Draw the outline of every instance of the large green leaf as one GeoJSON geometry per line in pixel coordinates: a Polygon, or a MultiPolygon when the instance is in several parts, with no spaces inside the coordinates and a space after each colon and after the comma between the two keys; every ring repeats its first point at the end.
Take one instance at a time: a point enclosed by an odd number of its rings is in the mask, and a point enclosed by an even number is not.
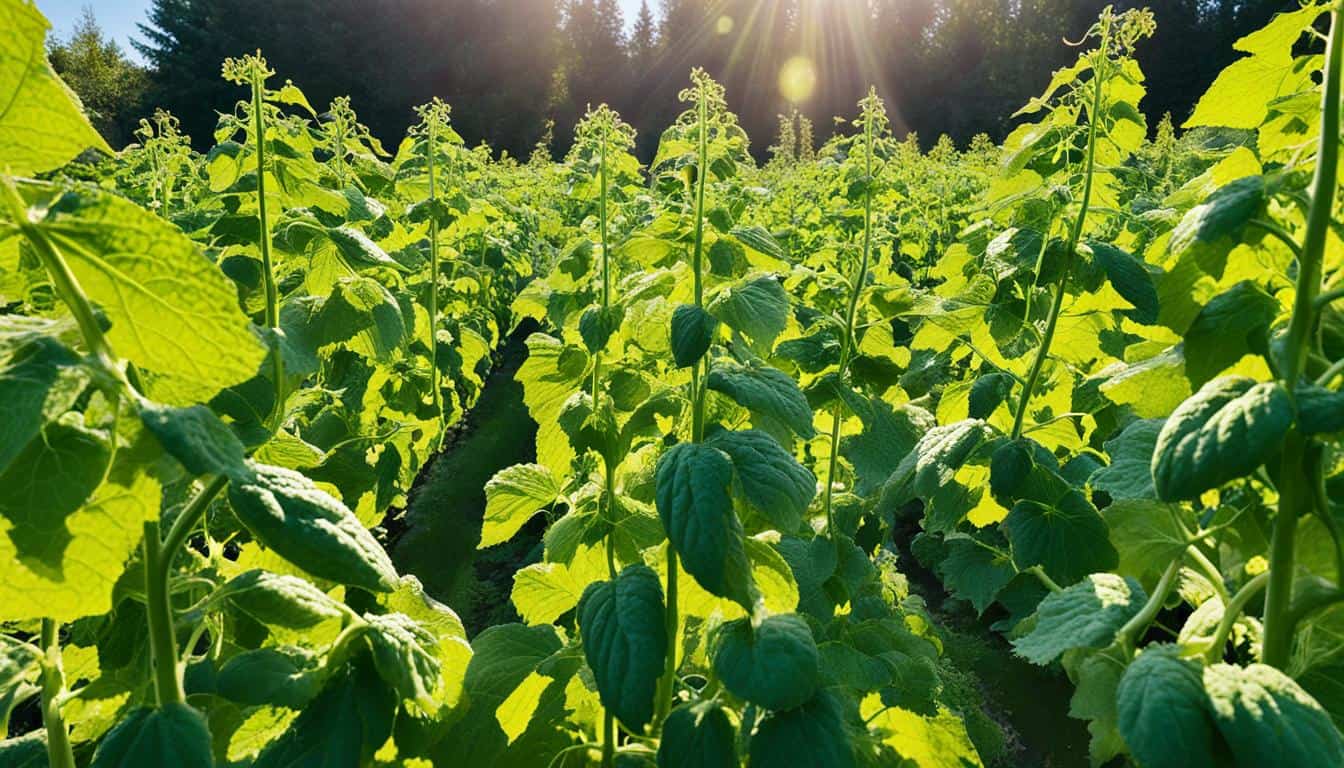
{"type": "Polygon", "coordinates": [[[978,614],[983,614],[993,602],[998,593],[1012,580],[1016,572],[1009,557],[965,534],[951,534],[945,539],[947,555],[938,566],[945,584],[956,596],[970,601],[978,614]]]}
{"type": "Polygon", "coordinates": [[[1201,665],[1196,661],[1181,657],[1177,646],[1157,645],[1145,649],[1124,672],[1116,692],[1120,731],[1132,755],[1146,768],[1210,768],[1221,763],[1215,761],[1216,737],[1201,676],[1201,665]]]}
{"type": "Polygon", "coordinates": [[[245,478],[248,472],[244,447],[232,430],[209,408],[199,405],[183,408],[176,408],[147,403],[140,408],[141,421],[167,451],[193,476],[219,474],[235,478],[245,478]]]}
{"type": "Polygon", "coordinates": [[[236,515],[258,540],[298,567],[315,576],[377,592],[391,592],[395,587],[398,578],[389,557],[372,535],[343,503],[318,488],[299,472],[248,462],[252,474],[246,478],[229,481],[228,497],[236,515]]]}
{"type": "Polygon", "coordinates": [[[1110,533],[1110,539],[1119,556],[1118,573],[1136,578],[1152,578],[1174,560],[1182,556],[1189,543],[1190,535],[1188,512],[1180,505],[1141,499],[1128,499],[1114,502],[1102,512],[1110,533]]]}
{"type": "Polygon", "coordinates": [[[817,478],[803,466],[771,436],[758,430],[716,432],[706,440],[706,445],[716,448],[729,456],[736,471],[736,478],[748,503],[759,513],[785,533],[796,531],[816,492],[817,478]]]}
{"type": "Polygon", "coordinates": [[[1201,386],[1246,355],[1267,352],[1269,330],[1280,310],[1279,301],[1252,282],[1242,281],[1214,297],[1202,308],[1185,334],[1184,353],[1186,374],[1193,386],[1201,386]]]}
{"type": "Polygon", "coordinates": [[[519,464],[500,470],[485,485],[486,506],[479,546],[483,548],[506,541],[513,537],[533,515],[555,502],[561,492],[548,467],[537,464],[519,464]]]}
{"type": "Polygon", "coordinates": [[[815,434],[812,411],[796,382],[780,370],[765,366],[747,366],[721,360],[714,363],[707,378],[707,385],[710,389],[721,392],[750,410],[772,418],[783,424],[800,437],[809,438],[815,434]]]}
{"type": "Polygon", "coordinates": [[[85,428],[73,414],[66,419],[48,424],[42,429],[39,439],[32,440],[0,476],[0,517],[6,524],[6,535],[18,557],[30,568],[56,581],[64,580],[63,567],[74,537],[70,522],[102,482],[112,455],[112,446],[104,433],[85,428]]]}
{"type": "Polygon", "coordinates": [[[181,766],[185,768],[208,768],[214,764],[211,746],[211,736],[205,719],[197,710],[184,704],[171,703],[159,708],[143,708],[135,710],[119,722],[100,743],[92,761],[92,768],[142,768],[146,766],[181,766]]]}
{"type": "Polygon", "coordinates": [[[698,362],[709,348],[718,330],[718,319],[696,305],[680,305],[673,312],[671,324],[670,343],[676,365],[681,368],[689,367],[698,362]]]}
{"type": "Polygon", "coordinates": [[[1033,663],[1043,665],[1052,662],[1066,651],[1076,648],[1100,648],[1110,644],[1121,627],[1141,610],[1148,597],[1137,581],[1106,573],[1097,573],[1061,591],[1048,595],[1037,609],[1035,623],[1028,634],[1013,641],[1014,651],[1033,663]]]}
{"type": "Polygon", "coordinates": [[[739,764],[736,753],[735,730],[724,709],[710,699],[681,706],[673,710],[664,722],[658,750],[658,768],[737,768],[739,764]]]}
{"type": "Polygon", "coordinates": [[[749,768],[852,768],[857,765],[849,727],[841,701],[833,694],[823,691],[801,707],[770,713],[760,724],[751,738],[749,768]]]}
{"type": "Polygon", "coordinates": [[[0,111],[0,167],[15,175],[32,175],[56,169],[87,149],[111,150],[85,117],[79,100],[57,75],[48,61],[45,37],[50,25],[34,4],[17,0],[4,0],[0,5],[0,104],[5,105],[0,111]]]}
{"type": "Polygon", "coordinates": [[[380,680],[369,661],[362,657],[334,675],[315,698],[311,700],[283,734],[263,750],[254,764],[254,768],[360,768],[370,763],[375,752],[384,744],[391,733],[397,706],[397,697],[394,691],[380,680]]]}
{"type": "Polygon", "coordinates": [[[613,580],[592,584],[585,591],[578,608],[578,622],[584,645],[584,652],[595,679],[602,702],[625,726],[638,733],[652,720],[657,683],[662,674],[667,648],[662,589],[657,574],[646,566],[638,564],[626,567],[613,580]]]}
{"type": "Polygon", "coordinates": [[[1237,768],[1249,768],[1271,765],[1344,765],[1344,738],[1324,710],[1294,680],[1275,668],[1260,663],[1242,667],[1218,663],[1203,670],[1203,682],[1217,727],[1229,745],[1237,768]]]}
{"type": "Polygon", "coordinates": [[[782,614],[767,617],[754,627],[749,619],[739,619],[723,624],[716,635],[713,658],[715,672],[728,690],[744,699],[767,709],[783,710],[801,706],[816,693],[821,679],[818,649],[806,621],[796,614],[782,614]]]}
{"type": "Polygon", "coordinates": [[[342,617],[344,613],[341,604],[306,580],[299,577],[253,569],[236,576],[217,590],[211,597],[211,601],[225,601],[263,624],[299,630],[309,629],[325,621],[342,617]]]}
{"type": "Polygon", "coordinates": [[[763,353],[768,352],[787,325],[789,305],[788,297],[781,283],[772,276],[762,276],[725,289],[717,295],[708,307],[710,313],[750,340],[757,349],[763,353]]]}
{"type": "Polygon", "coordinates": [[[88,375],[81,365],[77,355],[54,338],[42,333],[58,329],[55,325],[40,321],[31,324],[10,316],[0,331],[0,473],[36,437],[43,424],[54,419],[71,407],[88,381],[88,375]]]}
{"type": "Polygon", "coordinates": [[[1105,522],[1090,501],[1077,489],[1071,489],[1054,505],[1027,499],[1015,503],[1003,524],[1011,542],[1014,562],[1021,570],[1040,565],[1050,577],[1062,584],[1073,584],[1088,574],[1115,568],[1119,557],[1109,541],[1105,522]]]}
{"type": "Polygon", "coordinates": [[[116,195],[82,188],[62,194],[56,186],[34,183],[24,185],[24,192],[45,199],[56,197],[47,207],[36,206],[30,214],[37,229],[63,254],[85,294],[102,310],[110,324],[106,337],[115,352],[147,373],[148,394],[157,401],[183,406],[205,401],[222,389],[253,377],[266,353],[238,304],[236,287],[181,230],[116,195]]]}
{"type": "Polygon", "coordinates": [[[301,709],[317,694],[320,681],[314,661],[297,652],[287,652],[274,648],[262,648],[243,652],[229,659],[219,670],[215,685],[220,695],[240,704],[256,706],[269,704],[301,709]]]}
{"type": "Polygon", "coordinates": [[[666,532],[685,569],[710,593],[733,600],[751,610],[754,600],[751,570],[743,541],[743,528],[734,510],[730,491],[734,465],[725,453],[708,445],[695,443],[682,443],[671,448],[658,459],[655,480],[656,506],[666,532]]]}
{"type": "Polygon", "coordinates": [[[414,701],[427,711],[433,711],[437,708],[433,694],[439,690],[441,665],[436,653],[438,637],[407,615],[400,613],[390,613],[381,615],[364,615],[368,626],[364,635],[370,646],[375,667],[381,677],[399,693],[403,699],[414,701]]]}
{"type": "Polygon", "coordinates": [[[1250,473],[1276,453],[1294,418],[1291,400],[1280,384],[1267,382],[1259,383],[1247,377],[1229,376],[1210,381],[1177,408],[1164,425],[1156,444],[1152,462],[1152,473],[1159,498],[1171,501],[1194,499],[1205,491],[1250,473]]]}
{"type": "Polygon", "coordinates": [[[1136,420],[1126,426],[1119,435],[1105,442],[1106,453],[1110,460],[1110,464],[1094,472],[1088,482],[1093,489],[1105,492],[1114,499],[1156,499],[1151,469],[1153,452],[1163,425],[1163,421],[1156,419],[1136,420]]]}

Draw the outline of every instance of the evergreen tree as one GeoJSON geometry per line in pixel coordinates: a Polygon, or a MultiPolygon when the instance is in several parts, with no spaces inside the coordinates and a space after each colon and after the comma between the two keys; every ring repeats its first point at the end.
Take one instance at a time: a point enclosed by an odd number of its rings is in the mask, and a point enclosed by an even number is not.
{"type": "Polygon", "coordinates": [[[145,106],[144,98],[148,80],[145,70],[129,60],[119,45],[106,37],[98,24],[90,7],[86,5],[69,38],[53,40],[48,53],[54,69],[81,99],[93,124],[113,147],[119,147],[128,142],[145,106]]]}

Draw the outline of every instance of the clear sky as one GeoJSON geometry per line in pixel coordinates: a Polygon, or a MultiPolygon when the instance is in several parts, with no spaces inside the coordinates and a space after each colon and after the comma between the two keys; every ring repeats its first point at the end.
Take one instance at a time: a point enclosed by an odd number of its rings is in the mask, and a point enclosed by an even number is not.
{"type": "MultiPolygon", "coordinates": [[[[85,6],[91,7],[98,22],[107,34],[119,42],[129,55],[138,60],[140,56],[129,46],[129,40],[137,34],[136,24],[144,20],[146,12],[150,5],[150,0],[37,0],[38,7],[52,23],[54,35],[65,36],[69,34],[85,6]]],[[[631,26],[640,7],[641,0],[619,0],[627,28],[631,26]]],[[[657,12],[658,0],[649,0],[651,9],[657,12]]]]}

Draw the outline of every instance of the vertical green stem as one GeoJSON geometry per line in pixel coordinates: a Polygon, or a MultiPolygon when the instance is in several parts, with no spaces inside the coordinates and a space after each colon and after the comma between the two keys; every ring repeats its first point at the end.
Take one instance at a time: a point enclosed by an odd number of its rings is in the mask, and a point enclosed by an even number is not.
{"type": "MultiPolygon", "coordinates": [[[[838,370],[839,385],[844,387],[847,369],[854,346],[857,309],[868,273],[871,248],[873,129],[872,110],[876,105],[868,104],[865,108],[864,140],[865,146],[864,228],[860,266],[854,282],[851,286],[838,370]]],[[[838,397],[833,407],[829,454],[823,506],[827,522],[828,535],[839,545],[833,510],[833,492],[838,461],[838,451],[844,404],[838,397]]]]}
{"type": "MultiPolygon", "coordinates": [[[[1292,395],[1304,371],[1316,318],[1315,303],[1321,287],[1324,253],[1336,190],[1339,153],[1341,60],[1344,56],[1344,25],[1340,22],[1339,11],[1332,11],[1323,77],[1320,140],[1302,249],[1299,258],[1295,302],[1282,360],[1282,384],[1292,395]]],[[[1271,542],[1261,661],[1282,669],[1289,660],[1295,623],[1290,609],[1295,562],[1295,537],[1298,518],[1312,511],[1311,480],[1304,461],[1310,453],[1307,438],[1294,428],[1285,439],[1279,484],[1280,499],[1271,542]]]]}
{"type": "MultiPolygon", "coordinates": [[[[704,297],[702,270],[703,262],[703,230],[706,184],[708,172],[708,111],[707,96],[701,84],[698,102],[698,140],[694,229],[692,264],[695,305],[703,309],[704,297]]],[[[679,628],[677,583],[679,564],[676,550],[669,540],[667,561],[666,626],[668,637],[665,673],[660,682],[658,704],[661,720],[670,711],[675,690],[679,628]]],[[[702,441],[705,427],[704,394],[701,387],[702,371],[705,362],[703,358],[692,367],[692,441],[702,441]]]]}
{"type": "Polygon", "coordinates": [[[75,761],[66,723],[60,709],[61,699],[65,692],[65,679],[59,637],[59,626],[54,620],[43,618],[41,624],[41,644],[44,655],[41,704],[44,728],[46,733],[48,762],[51,768],[75,768],[75,761]]]}
{"type": "MultiPolygon", "coordinates": [[[[257,156],[257,180],[259,245],[263,266],[263,278],[265,297],[265,323],[268,329],[279,329],[279,298],[272,255],[265,176],[266,162],[266,139],[264,113],[264,83],[262,71],[258,68],[253,71],[252,84],[252,104],[253,130],[257,156]]],[[[285,390],[283,357],[278,343],[273,342],[270,354],[275,402],[272,416],[273,428],[277,428],[284,414],[285,390]]]]}
{"type": "Polygon", "coordinates": [[[1030,403],[1053,341],[1071,273],[1089,209],[1093,186],[1098,127],[1103,97],[1103,89],[1107,73],[1109,38],[1110,29],[1107,25],[1103,30],[1093,69],[1093,97],[1091,109],[1088,115],[1088,134],[1084,175],[1084,184],[1079,211],[1070,232],[1066,259],[1057,284],[1050,312],[1040,346],[1024,384],[1015,414],[1012,439],[1021,437],[1030,403]]]}
{"type": "Polygon", "coordinates": [[[143,555],[150,651],[156,697],[159,707],[186,702],[179,672],[175,633],[169,596],[158,520],[144,522],[143,555]]]}
{"type": "Polygon", "coordinates": [[[610,710],[604,710],[602,764],[603,768],[613,768],[615,756],[615,736],[614,718],[610,710]]]}
{"type": "Polygon", "coordinates": [[[426,120],[427,162],[430,208],[430,262],[429,305],[429,337],[428,344],[431,372],[431,386],[433,403],[439,420],[441,441],[446,424],[437,351],[437,332],[439,317],[438,299],[439,285],[439,233],[436,168],[436,119],[431,110],[426,120]]]}

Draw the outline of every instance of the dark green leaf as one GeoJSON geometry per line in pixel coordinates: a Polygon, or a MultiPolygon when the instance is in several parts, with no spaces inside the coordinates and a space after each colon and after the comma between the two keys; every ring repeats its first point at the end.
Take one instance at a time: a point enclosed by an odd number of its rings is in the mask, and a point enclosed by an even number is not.
{"type": "Polygon", "coordinates": [[[637,563],[622,570],[613,581],[590,584],[585,590],[578,607],[578,622],[584,645],[584,652],[595,679],[602,702],[626,727],[638,733],[652,720],[658,679],[662,676],[667,648],[662,589],[657,574],[646,566],[637,563]]]}
{"type": "Polygon", "coordinates": [[[754,509],[784,532],[793,532],[798,528],[804,514],[816,493],[816,477],[802,465],[771,436],[758,430],[716,432],[706,440],[706,444],[722,451],[729,456],[735,468],[737,480],[747,501],[754,509]]]}
{"type": "Polygon", "coordinates": [[[211,746],[211,737],[205,719],[197,710],[184,704],[171,703],[157,709],[143,708],[135,710],[119,722],[103,739],[93,757],[92,768],[143,768],[147,766],[180,766],[184,768],[208,768],[214,764],[211,746]]]}
{"type": "Polygon", "coordinates": [[[767,709],[784,710],[800,706],[812,698],[818,689],[821,677],[818,649],[806,621],[796,614],[781,614],[767,617],[754,627],[750,619],[739,619],[723,624],[715,637],[713,656],[714,669],[719,678],[733,694],[767,709]]]}
{"type": "Polygon", "coordinates": [[[1035,664],[1044,665],[1056,660],[1066,651],[1076,648],[1102,648],[1114,641],[1117,631],[1142,609],[1148,597],[1137,581],[1106,573],[1097,573],[1059,592],[1051,593],[1041,603],[1037,610],[1035,623],[1029,633],[1013,642],[1015,652],[1035,664]]]}
{"type": "Polygon", "coordinates": [[[703,309],[694,305],[679,305],[673,312],[671,324],[671,347],[677,367],[682,368],[689,367],[698,362],[709,348],[717,331],[719,321],[703,309]]]}
{"type": "Polygon", "coordinates": [[[713,701],[704,700],[691,704],[687,704],[674,709],[664,722],[658,750],[658,768],[736,768],[740,765],[736,755],[735,730],[725,711],[713,701]]]}

